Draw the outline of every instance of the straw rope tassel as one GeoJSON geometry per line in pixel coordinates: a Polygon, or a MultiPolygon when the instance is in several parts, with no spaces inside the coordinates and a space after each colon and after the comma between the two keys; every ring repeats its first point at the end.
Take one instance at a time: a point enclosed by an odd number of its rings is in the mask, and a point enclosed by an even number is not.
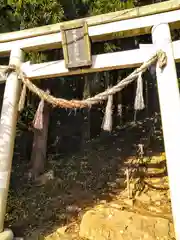
{"type": "Polygon", "coordinates": [[[143,95],[143,85],[142,72],[140,72],[137,79],[137,84],[136,95],[134,105],[134,109],[137,110],[143,110],[145,107],[143,95]]]}
{"type": "Polygon", "coordinates": [[[38,106],[38,108],[35,115],[33,122],[33,126],[35,129],[42,130],[43,128],[43,116],[44,104],[44,100],[41,100],[38,106]]]}
{"type": "Polygon", "coordinates": [[[26,97],[27,87],[24,83],[23,86],[20,97],[18,107],[18,111],[21,112],[24,108],[26,97]]]}
{"type": "Polygon", "coordinates": [[[111,132],[112,130],[112,115],[113,99],[113,95],[109,95],[107,101],[107,103],[105,111],[104,118],[102,124],[102,128],[104,131],[111,132]]]}

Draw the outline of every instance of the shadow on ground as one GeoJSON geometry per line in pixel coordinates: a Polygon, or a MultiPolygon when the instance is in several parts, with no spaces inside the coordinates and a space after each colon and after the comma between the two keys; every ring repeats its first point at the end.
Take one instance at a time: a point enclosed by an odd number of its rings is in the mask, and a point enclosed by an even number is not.
{"type": "MultiPolygon", "coordinates": [[[[80,220],[82,215],[87,209],[91,208],[99,202],[104,201],[109,202],[123,191],[126,186],[120,183],[120,179],[125,176],[124,170],[127,168],[125,161],[132,156],[137,156],[138,144],[146,145],[144,154],[148,159],[152,156],[163,152],[162,135],[160,128],[160,121],[155,123],[153,118],[136,124],[124,129],[116,130],[110,137],[100,137],[87,144],[84,150],[73,155],[65,156],[48,154],[48,169],[53,169],[56,177],[43,186],[35,186],[28,183],[26,179],[27,164],[21,156],[21,154],[15,153],[11,182],[11,186],[8,203],[8,212],[6,216],[6,225],[11,226],[17,236],[28,236],[33,233],[42,234],[45,236],[51,233],[61,226],[80,220]]],[[[156,167],[152,162],[152,167],[162,169],[162,163],[156,164],[156,167]]],[[[162,173],[157,173],[157,177],[162,175],[166,175],[166,170],[162,173]]],[[[130,163],[130,167],[134,166],[130,163]]]]}

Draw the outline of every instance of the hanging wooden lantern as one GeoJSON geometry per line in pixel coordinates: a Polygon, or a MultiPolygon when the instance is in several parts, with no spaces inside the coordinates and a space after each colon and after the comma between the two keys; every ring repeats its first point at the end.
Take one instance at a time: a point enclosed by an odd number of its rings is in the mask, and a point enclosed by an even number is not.
{"type": "Polygon", "coordinates": [[[92,63],[91,56],[91,50],[90,41],[88,33],[88,27],[86,22],[80,22],[72,23],[67,25],[61,26],[62,41],[62,45],[64,57],[66,68],[77,68],[90,67],[92,63]]]}

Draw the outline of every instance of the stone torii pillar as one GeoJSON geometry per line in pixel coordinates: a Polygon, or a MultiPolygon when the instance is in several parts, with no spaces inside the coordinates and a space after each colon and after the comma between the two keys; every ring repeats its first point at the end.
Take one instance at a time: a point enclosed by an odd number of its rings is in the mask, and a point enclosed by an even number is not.
{"type": "Polygon", "coordinates": [[[167,57],[167,65],[162,71],[157,64],[156,70],[158,90],[162,123],[164,140],[165,149],[167,162],[167,166],[169,181],[171,200],[172,211],[173,217],[176,236],[176,240],[180,240],[180,158],[180,96],[176,68],[174,59],[172,43],[170,29],[168,23],[162,23],[157,25],[152,28],[152,38],[154,46],[158,50],[162,49],[166,53],[167,57]]]}
{"type": "MultiPolygon", "coordinates": [[[[18,74],[15,72],[11,72],[8,76],[6,82],[2,107],[0,122],[0,240],[9,240],[13,239],[13,234],[11,230],[4,230],[4,221],[6,210],[7,200],[9,188],[9,183],[10,179],[12,162],[16,129],[18,105],[20,94],[20,88],[21,84],[18,78],[18,74]]],[[[15,47],[11,52],[9,64],[18,67],[20,67],[23,55],[23,53],[21,49],[15,47]]]]}

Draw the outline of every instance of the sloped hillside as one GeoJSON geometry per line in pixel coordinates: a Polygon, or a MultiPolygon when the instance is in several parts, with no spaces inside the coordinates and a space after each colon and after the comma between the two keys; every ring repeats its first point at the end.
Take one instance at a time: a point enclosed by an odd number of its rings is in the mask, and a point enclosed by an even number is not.
{"type": "Polygon", "coordinates": [[[35,239],[39,237],[50,239],[96,239],[100,240],[111,239],[174,239],[168,184],[165,155],[163,151],[162,132],[153,119],[146,119],[146,121],[137,123],[136,124],[120,130],[116,129],[112,136],[100,137],[86,144],[84,149],[74,154],[48,154],[48,165],[46,173],[40,177],[36,183],[32,183],[28,182],[26,174],[28,166],[26,162],[22,160],[20,153],[16,152],[14,162],[8,206],[8,212],[6,218],[6,223],[11,226],[17,236],[24,236],[28,239],[35,239]]]}

